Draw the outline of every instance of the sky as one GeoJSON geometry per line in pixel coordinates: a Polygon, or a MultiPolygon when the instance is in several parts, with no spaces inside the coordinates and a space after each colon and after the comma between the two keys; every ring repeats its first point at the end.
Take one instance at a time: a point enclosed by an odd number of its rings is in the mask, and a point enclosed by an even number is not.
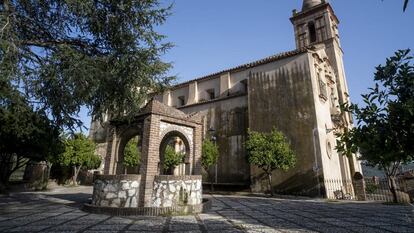
{"type": "MultiPolygon", "coordinates": [[[[293,27],[289,19],[292,15],[292,9],[301,9],[302,0],[180,0],[172,1],[161,0],[165,3],[175,3],[171,14],[166,23],[158,28],[159,32],[167,36],[167,41],[171,42],[176,46],[163,56],[164,61],[174,63],[170,73],[178,78],[177,82],[182,82],[204,76],[215,72],[286,51],[295,50],[295,44],[293,27]]],[[[414,1],[411,2],[406,12],[402,12],[403,0],[329,0],[340,22],[339,30],[344,57],[345,68],[351,99],[353,103],[361,103],[360,95],[367,92],[367,88],[372,86],[375,67],[384,63],[386,58],[391,56],[399,49],[414,48],[414,1]]],[[[87,128],[90,124],[90,119],[84,108],[80,115],[87,128]]]]}

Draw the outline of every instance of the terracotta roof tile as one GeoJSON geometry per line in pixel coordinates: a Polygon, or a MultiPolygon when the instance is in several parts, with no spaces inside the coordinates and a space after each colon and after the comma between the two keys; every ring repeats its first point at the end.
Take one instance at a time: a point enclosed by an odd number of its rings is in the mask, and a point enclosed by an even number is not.
{"type": "Polygon", "coordinates": [[[272,62],[290,57],[307,52],[310,48],[302,48],[296,50],[284,52],[274,55],[258,60],[248,63],[241,65],[228,69],[227,69],[217,72],[201,77],[191,80],[172,86],[172,89],[176,89],[187,85],[192,82],[197,81],[207,80],[213,78],[214,78],[219,75],[224,73],[237,71],[246,69],[254,67],[272,62]]]}

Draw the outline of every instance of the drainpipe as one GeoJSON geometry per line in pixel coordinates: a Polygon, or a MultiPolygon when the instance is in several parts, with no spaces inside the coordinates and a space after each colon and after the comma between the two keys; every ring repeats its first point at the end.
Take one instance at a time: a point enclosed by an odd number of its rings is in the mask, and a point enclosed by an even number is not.
{"type": "Polygon", "coordinates": [[[315,162],[313,166],[313,171],[316,172],[317,178],[318,188],[319,196],[322,196],[321,191],[320,181],[319,176],[319,172],[320,168],[318,162],[317,151],[316,140],[316,136],[319,136],[316,133],[318,132],[318,128],[314,128],[312,132],[313,143],[314,151],[314,156],[315,162]]]}

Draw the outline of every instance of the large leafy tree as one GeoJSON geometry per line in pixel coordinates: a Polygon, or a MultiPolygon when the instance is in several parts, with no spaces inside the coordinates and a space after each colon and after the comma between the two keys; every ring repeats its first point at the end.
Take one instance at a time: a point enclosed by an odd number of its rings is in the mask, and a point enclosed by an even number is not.
{"type": "Polygon", "coordinates": [[[283,133],[275,129],[274,129],[269,133],[265,133],[250,131],[245,145],[247,153],[248,162],[253,165],[255,165],[262,169],[266,174],[268,178],[269,189],[272,196],[274,195],[272,187],[272,172],[277,169],[284,171],[286,171],[295,166],[296,162],[296,156],[295,154],[283,133]]]}
{"type": "Polygon", "coordinates": [[[0,189],[5,188],[12,173],[18,169],[26,165],[29,160],[48,160],[60,153],[63,147],[59,137],[59,129],[51,124],[44,111],[34,111],[32,107],[26,101],[24,97],[17,91],[12,88],[9,83],[0,77],[0,189]]]}
{"type": "Polygon", "coordinates": [[[364,103],[363,107],[353,104],[344,106],[345,110],[352,112],[355,116],[357,121],[356,127],[339,135],[338,150],[350,155],[359,151],[361,155],[360,160],[366,160],[370,165],[380,167],[388,178],[390,190],[394,197],[394,201],[397,202],[396,183],[396,177],[398,169],[401,165],[414,159],[414,74],[413,57],[410,56],[410,50],[400,50],[393,56],[387,59],[385,65],[381,65],[377,67],[374,79],[375,83],[375,87],[369,89],[370,93],[362,95],[364,103]]]}
{"type": "Polygon", "coordinates": [[[91,169],[98,168],[101,162],[101,158],[95,154],[95,145],[92,141],[82,134],[78,133],[69,138],[65,139],[65,149],[63,153],[59,156],[58,161],[61,166],[71,167],[73,171],[72,181],[75,186],[77,183],[77,178],[79,173],[82,168],[91,169]]]}
{"type": "Polygon", "coordinates": [[[0,4],[0,76],[10,81],[16,90],[23,92],[26,99],[48,114],[56,125],[71,128],[82,125],[77,116],[81,106],[86,106],[91,110],[91,114],[97,118],[108,111],[115,117],[137,111],[148,93],[157,91],[172,80],[164,74],[170,67],[169,63],[161,62],[160,56],[170,48],[171,44],[163,42],[164,36],[155,31],[156,26],[163,24],[170,13],[170,6],[163,7],[158,0],[3,0],[0,4]]]}

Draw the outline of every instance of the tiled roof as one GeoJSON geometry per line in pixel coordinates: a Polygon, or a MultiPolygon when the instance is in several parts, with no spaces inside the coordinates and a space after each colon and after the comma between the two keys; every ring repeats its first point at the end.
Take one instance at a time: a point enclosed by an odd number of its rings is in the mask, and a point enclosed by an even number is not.
{"type": "Polygon", "coordinates": [[[221,74],[231,72],[243,70],[254,67],[272,62],[290,57],[307,52],[309,48],[303,48],[295,50],[284,52],[255,61],[241,65],[228,69],[227,69],[198,78],[181,83],[173,86],[172,89],[176,89],[187,85],[192,82],[197,81],[207,80],[215,77],[221,74]]]}

